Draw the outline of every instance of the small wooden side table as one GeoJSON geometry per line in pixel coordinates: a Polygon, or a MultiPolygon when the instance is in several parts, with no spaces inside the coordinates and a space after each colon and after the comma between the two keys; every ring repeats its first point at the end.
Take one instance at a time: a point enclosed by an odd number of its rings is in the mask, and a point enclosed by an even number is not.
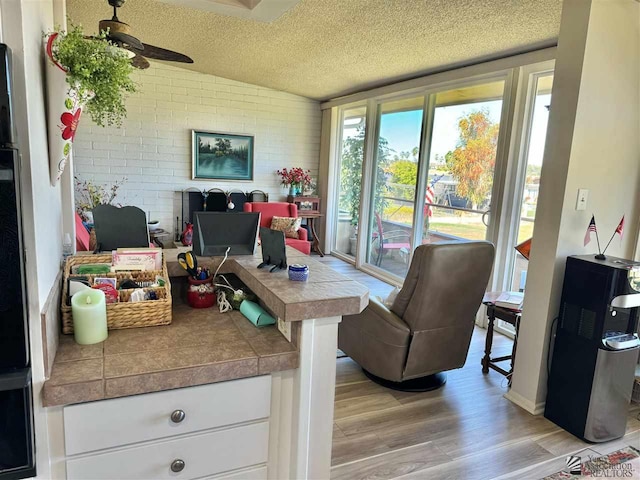
{"type": "Polygon", "coordinates": [[[324,217],[324,214],[318,213],[305,213],[303,210],[302,213],[299,209],[298,214],[300,218],[307,220],[307,224],[310,228],[312,236],[312,250],[318,253],[322,257],[324,257],[324,254],[321,249],[319,239],[316,232],[315,227],[315,220],[319,218],[324,217]]]}
{"type": "Polygon", "coordinates": [[[511,386],[513,368],[516,356],[517,342],[521,317],[521,312],[516,310],[512,310],[496,306],[493,302],[495,299],[492,294],[488,293],[482,301],[487,307],[488,324],[485,345],[485,354],[481,361],[482,369],[483,374],[489,373],[489,369],[493,369],[508,378],[508,385],[511,386]],[[495,358],[491,358],[491,353],[494,329],[494,323],[496,319],[502,320],[514,326],[515,328],[515,335],[511,355],[504,356],[495,358]],[[507,371],[496,364],[502,362],[510,359],[510,369],[507,371]]]}

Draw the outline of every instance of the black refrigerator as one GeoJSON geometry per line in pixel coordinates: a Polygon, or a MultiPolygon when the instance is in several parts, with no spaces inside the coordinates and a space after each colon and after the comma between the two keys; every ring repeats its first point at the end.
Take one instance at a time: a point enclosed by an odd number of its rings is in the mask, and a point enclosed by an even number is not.
{"type": "Polygon", "coordinates": [[[0,43],[0,246],[0,480],[27,478],[35,476],[34,441],[27,305],[22,237],[22,227],[20,203],[20,157],[15,145],[15,138],[11,115],[10,62],[9,50],[6,45],[0,43]]]}

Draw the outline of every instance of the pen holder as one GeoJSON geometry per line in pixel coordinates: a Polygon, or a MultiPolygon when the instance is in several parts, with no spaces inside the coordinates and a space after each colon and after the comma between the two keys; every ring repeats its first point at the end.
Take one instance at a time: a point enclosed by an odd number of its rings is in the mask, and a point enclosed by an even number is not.
{"type": "Polygon", "coordinates": [[[294,281],[300,281],[304,282],[307,281],[309,274],[309,269],[307,265],[295,264],[289,266],[288,272],[289,280],[294,281]]]}
{"type": "Polygon", "coordinates": [[[212,281],[212,277],[202,280],[197,280],[190,276],[188,276],[188,282],[187,301],[192,308],[209,308],[216,304],[216,298],[212,281]]]}

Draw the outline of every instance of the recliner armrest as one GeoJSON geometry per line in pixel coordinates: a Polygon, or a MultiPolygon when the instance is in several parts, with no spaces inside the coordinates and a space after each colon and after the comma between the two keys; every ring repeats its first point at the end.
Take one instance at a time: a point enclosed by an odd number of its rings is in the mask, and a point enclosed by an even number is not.
{"type": "Polygon", "coordinates": [[[382,303],[375,298],[370,298],[368,307],[363,311],[361,315],[366,314],[367,310],[386,322],[389,326],[402,332],[410,333],[410,328],[403,320],[390,310],[382,303]]]}

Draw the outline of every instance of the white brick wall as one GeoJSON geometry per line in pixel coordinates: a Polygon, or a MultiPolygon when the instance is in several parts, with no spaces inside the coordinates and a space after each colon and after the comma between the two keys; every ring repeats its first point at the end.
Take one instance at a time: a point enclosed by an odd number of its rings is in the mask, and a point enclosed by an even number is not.
{"type": "Polygon", "coordinates": [[[318,102],[290,94],[152,62],[151,68],[134,74],[140,90],[127,100],[128,115],[121,129],[96,127],[87,115],[82,117],[74,143],[74,167],[77,177],[108,185],[126,176],[127,180],[120,190],[117,200],[121,204],[138,206],[160,221],[164,229],[173,232],[181,207],[179,197],[175,192],[192,186],[201,190],[216,187],[226,190],[237,188],[246,191],[258,189],[268,192],[271,200],[284,200],[287,192],[279,183],[275,172],[278,168],[299,166],[310,170],[317,179],[319,156],[321,111],[318,102]],[[191,179],[191,129],[254,134],[254,182],[207,181],[191,179]]]}

